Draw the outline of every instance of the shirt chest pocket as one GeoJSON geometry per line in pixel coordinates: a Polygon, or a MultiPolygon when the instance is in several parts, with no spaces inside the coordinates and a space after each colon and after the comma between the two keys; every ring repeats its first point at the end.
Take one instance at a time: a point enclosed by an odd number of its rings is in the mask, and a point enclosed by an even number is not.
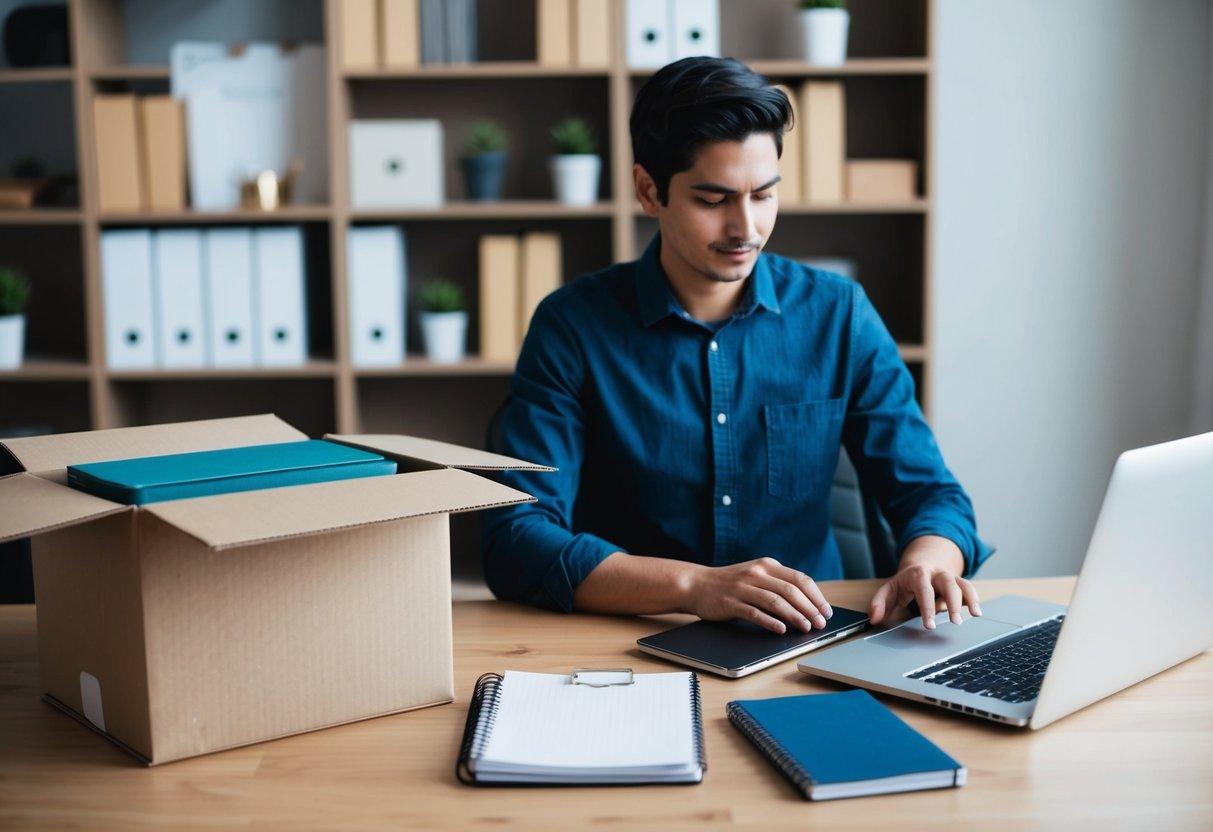
{"type": "Polygon", "coordinates": [[[845,412],[845,400],[838,398],[764,407],[768,472],[768,493],[772,496],[791,499],[826,499],[838,463],[842,423],[845,412]]]}

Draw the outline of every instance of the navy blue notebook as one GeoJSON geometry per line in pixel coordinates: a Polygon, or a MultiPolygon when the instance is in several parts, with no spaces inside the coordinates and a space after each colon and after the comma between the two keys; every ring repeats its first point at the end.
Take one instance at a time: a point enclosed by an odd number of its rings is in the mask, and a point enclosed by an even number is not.
{"type": "Polygon", "coordinates": [[[965,783],[966,769],[862,689],[844,692],[728,702],[727,713],[729,719],[810,801],[936,788],[961,786],[965,783]]]}
{"type": "Polygon", "coordinates": [[[142,504],[170,500],[396,473],[396,463],[378,454],[322,440],[299,441],[116,460],[67,466],[69,486],[113,501],[128,504],[142,504]]]}

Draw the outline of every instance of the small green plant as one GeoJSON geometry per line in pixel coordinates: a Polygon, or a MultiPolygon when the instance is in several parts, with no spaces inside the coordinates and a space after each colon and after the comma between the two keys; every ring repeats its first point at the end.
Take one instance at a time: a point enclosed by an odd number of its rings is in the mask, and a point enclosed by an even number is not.
{"type": "Polygon", "coordinates": [[[569,116],[557,123],[549,132],[558,154],[594,154],[597,149],[597,140],[592,127],[583,117],[569,116]]]}
{"type": "Polygon", "coordinates": [[[465,145],[465,155],[474,156],[506,150],[508,146],[508,136],[503,126],[498,122],[491,120],[480,120],[471,125],[465,145]]]}
{"type": "Polygon", "coordinates": [[[465,307],[463,292],[459,285],[447,279],[438,278],[428,282],[422,287],[421,294],[422,309],[427,312],[442,313],[463,311],[465,307]]]}
{"type": "Polygon", "coordinates": [[[17,315],[23,312],[31,290],[30,283],[18,269],[9,267],[0,267],[0,316],[17,315]]]}
{"type": "Polygon", "coordinates": [[[801,8],[805,10],[812,9],[832,9],[836,8],[840,9],[846,7],[845,0],[800,0],[799,4],[801,8]]]}

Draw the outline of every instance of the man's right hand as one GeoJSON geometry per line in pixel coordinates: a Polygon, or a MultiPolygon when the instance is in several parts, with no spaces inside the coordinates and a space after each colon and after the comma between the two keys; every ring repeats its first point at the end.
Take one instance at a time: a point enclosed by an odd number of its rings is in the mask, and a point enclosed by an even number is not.
{"type": "Polygon", "coordinates": [[[814,628],[824,628],[833,611],[815,582],[807,574],[783,565],[773,558],[764,558],[722,567],[698,566],[690,571],[686,587],[687,596],[686,611],[708,620],[742,619],[756,624],[776,633],[785,633],[785,623],[807,632],[814,628]]]}

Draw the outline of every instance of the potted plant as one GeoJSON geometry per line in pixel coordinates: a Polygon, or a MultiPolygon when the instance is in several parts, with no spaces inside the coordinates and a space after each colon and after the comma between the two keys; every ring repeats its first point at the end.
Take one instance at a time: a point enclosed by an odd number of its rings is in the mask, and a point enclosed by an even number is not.
{"type": "Polygon", "coordinates": [[[24,309],[30,292],[30,283],[18,269],[0,266],[0,368],[9,369],[17,368],[22,364],[24,349],[25,323],[24,309]]]}
{"type": "Polygon", "coordinates": [[[465,146],[461,163],[465,184],[465,190],[468,199],[480,201],[501,199],[508,143],[508,137],[503,127],[497,122],[490,120],[482,120],[472,123],[465,146]]]}
{"type": "Polygon", "coordinates": [[[800,0],[800,14],[804,38],[805,60],[811,64],[827,66],[839,66],[846,62],[849,24],[849,13],[845,7],[845,0],[800,0]]]}
{"type": "Polygon", "coordinates": [[[557,123],[549,132],[557,153],[550,160],[550,167],[556,198],[562,203],[574,205],[588,205],[597,202],[602,159],[596,154],[597,140],[589,123],[583,118],[570,116],[557,123]]]}
{"type": "Polygon", "coordinates": [[[449,280],[439,278],[430,281],[422,287],[420,320],[426,357],[435,363],[456,363],[464,357],[468,319],[462,290],[457,284],[449,280]]]}

